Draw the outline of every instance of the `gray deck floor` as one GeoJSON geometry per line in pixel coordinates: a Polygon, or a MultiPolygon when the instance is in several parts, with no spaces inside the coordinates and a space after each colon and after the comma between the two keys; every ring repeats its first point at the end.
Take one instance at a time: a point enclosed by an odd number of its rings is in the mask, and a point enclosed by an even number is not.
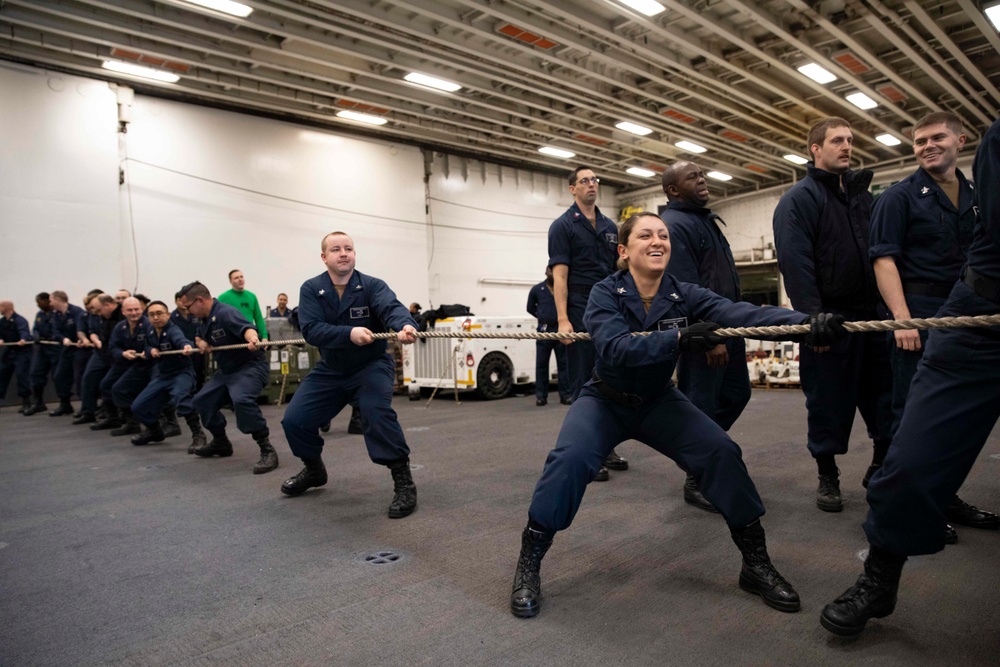
{"type": "MultiPolygon", "coordinates": [[[[733,432],[769,511],[764,520],[773,559],[803,597],[803,611],[790,615],[771,610],[736,586],[740,559],[721,518],[692,509],[681,501],[682,473],[673,463],[634,441],[619,448],[633,466],[607,483],[591,485],[574,526],[558,536],[542,567],[546,606],[535,620],[515,620],[507,610],[509,588],[531,492],[567,409],[556,404],[537,409],[531,396],[492,401],[436,399],[430,408],[398,397],[395,404],[412,449],[420,509],[403,521],[385,518],[392,483],[387,470],[369,463],[361,437],[346,435],[347,413],[339,415],[325,441],[330,484],[298,498],[283,498],[278,485],[299,468],[280,432],[281,408],[264,407],[283,465],[270,475],[251,475],[256,448],[249,436],[234,436],[235,457],[202,461],[185,453],[186,436],[147,449],[44,415],[24,418],[8,407],[0,411],[0,665],[174,664],[305,665],[884,665],[1000,665],[1000,534],[960,528],[960,544],[906,566],[898,611],[856,640],[835,639],[818,625],[821,607],[851,584],[860,571],[865,503],[860,481],[871,454],[858,419],[851,453],[839,460],[847,507],[841,514],[823,514],[814,507],[815,469],[804,447],[805,412],[800,391],[758,391],[733,432]],[[385,551],[401,556],[390,564],[366,564],[364,556],[385,551]]],[[[1000,437],[994,433],[961,494],[981,507],[1000,509],[1000,437]]]]}

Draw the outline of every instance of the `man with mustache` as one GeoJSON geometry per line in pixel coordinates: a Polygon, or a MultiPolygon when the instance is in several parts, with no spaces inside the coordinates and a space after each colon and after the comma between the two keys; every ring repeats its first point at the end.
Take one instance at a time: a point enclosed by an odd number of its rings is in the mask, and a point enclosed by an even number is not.
{"type": "MultiPolygon", "coordinates": [[[[781,197],[773,215],[773,231],[779,265],[793,309],[812,314],[823,312],[840,314],[848,321],[881,320],[886,314],[878,292],[874,271],[867,258],[872,196],[868,189],[873,173],[869,170],[850,170],[853,136],[848,122],[841,118],[825,118],[812,125],[806,144],[814,162],[808,166],[808,174],[781,197]]],[[[801,348],[800,371],[808,414],[808,449],[817,462],[819,482],[815,504],[825,512],[842,512],[843,504],[835,456],[846,454],[856,409],[860,411],[874,444],[873,463],[881,463],[890,444],[892,420],[891,400],[892,380],[884,334],[874,333],[853,334],[828,347],[801,348]]]]}

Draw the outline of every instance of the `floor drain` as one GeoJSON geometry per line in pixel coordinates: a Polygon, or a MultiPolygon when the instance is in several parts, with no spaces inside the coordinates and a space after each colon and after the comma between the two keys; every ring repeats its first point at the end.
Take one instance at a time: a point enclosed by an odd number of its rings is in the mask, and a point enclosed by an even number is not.
{"type": "Polygon", "coordinates": [[[379,551],[364,557],[364,562],[371,564],[389,564],[397,562],[401,559],[401,555],[388,551],[379,551]]]}

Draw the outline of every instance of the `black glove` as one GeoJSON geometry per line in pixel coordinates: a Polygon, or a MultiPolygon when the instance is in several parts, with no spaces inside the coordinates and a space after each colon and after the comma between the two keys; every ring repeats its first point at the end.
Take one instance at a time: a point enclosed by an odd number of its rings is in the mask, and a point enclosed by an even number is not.
{"type": "Polygon", "coordinates": [[[826,347],[845,337],[848,333],[843,326],[844,317],[838,314],[818,313],[809,317],[807,321],[810,326],[810,331],[805,337],[805,342],[812,347],[826,347]]]}
{"type": "Polygon", "coordinates": [[[716,346],[725,342],[725,338],[711,332],[721,327],[713,322],[701,322],[679,329],[678,349],[684,352],[706,352],[716,346]]]}

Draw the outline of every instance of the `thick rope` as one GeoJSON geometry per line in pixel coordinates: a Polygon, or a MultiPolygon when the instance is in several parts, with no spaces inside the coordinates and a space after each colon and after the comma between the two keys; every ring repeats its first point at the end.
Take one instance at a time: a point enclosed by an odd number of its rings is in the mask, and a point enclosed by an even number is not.
{"type": "MultiPolygon", "coordinates": [[[[871,332],[901,330],[922,330],[938,328],[957,328],[995,326],[1000,325],[1000,315],[984,315],[935,318],[924,318],[900,320],[844,322],[843,327],[849,332],[871,332]]],[[[426,331],[413,334],[419,339],[446,338],[527,340],[591,340],[588,333],[528,332],[426,331]]],[[[811,330],[809,324],[751,327],[721,328],[712,332],[723,337],[766,337],[805,334],[811,330]]],[[[306,345],[305,339],[295,339],[258,342],[258,348],[286,345],[306,345]]],[[[236,344],[209,348],[211,352],[246,349],[250,344],[236,344]]],[[[396,332],[372,333],[373,340],[396,340],[396,332]]],[[[163,351],[160,356],[184,353],[180,350],[163,351]]],[[[654,332],[633,332],[633,335],[647,336],[654,332]]]]}

